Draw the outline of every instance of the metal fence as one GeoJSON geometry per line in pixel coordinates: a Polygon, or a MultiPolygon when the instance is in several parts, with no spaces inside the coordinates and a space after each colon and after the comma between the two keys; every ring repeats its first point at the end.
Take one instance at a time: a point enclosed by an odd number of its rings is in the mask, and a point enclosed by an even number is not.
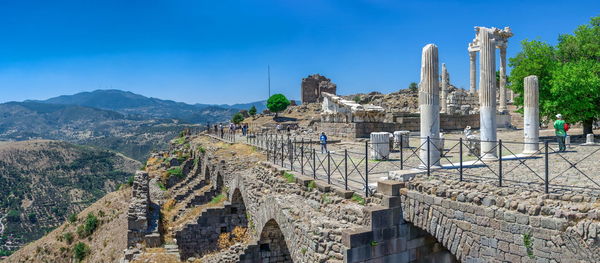
{"type": "Polygon", "coordinates": [[[403,170],[413,174],[422,173],[431,176],[442,176],[462,181],[487,181],[499,186],[518,185],[542,188],[546,194],[554,191],[583,189],[600,191],[600,169],[596,163],[600,158],[600,145],[571,147],[567,152],[558,152],[553,140],[543,140],[536,146],[537,151],[526,154],[521,153],[526,143],[521,142],[468,140],[463,138],[455,139],[443,139],[403,135],[395,142],[374,144],[369,141],[351,143],[340,146],[329,144],[327,150],[323,149],[319,141],[300,137],[293,137],[283,134],[271,134],[263,133],[241,136],[241,131],[233,132],[226,130],[209,130],[213,136],[229,142],[238,142],[252,145],[265,152],[269,161],[286,168],[345,189],[361,192],[366,196],[373,194],[375,185],[369,186],[370,182],[375,183],[379,179],[388,178],[391,171],[403,170]],[[479,146],[486,143],[493,147],[482,154],[479,146]],[[485,158],[487,153],[499,157],[490,159],[485,158]]]}

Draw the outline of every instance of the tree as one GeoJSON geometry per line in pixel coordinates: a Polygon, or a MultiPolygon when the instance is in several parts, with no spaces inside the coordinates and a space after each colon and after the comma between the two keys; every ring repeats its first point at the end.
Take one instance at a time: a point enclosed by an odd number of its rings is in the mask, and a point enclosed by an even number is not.
{"type": "Polygon", "coordinates": [[[249,110],[248,112],[250,116],[254,116],[257,112],[257,110],[255,106],[253,104],[252,106],[249,110]]]}
{"type": "Polygon", "coordinates": [[[564,63],[553,72],[553,76],[551,82],[551,93],[556,94],[550,106],[555,112],[559,112],[564,116],[566,121],[570,123],[582,122],[583,126],[583,134],[593,133],[592,126],[594,119],[600,117],[600,62],[592,60],[580,60],[575,62],[570,62],[564,63]]]}
{"type": "Polygon", "coordinates": [[[7,220],[10,222],[20,222],[20,220],[21,220],[19,211],[15,210],[10,210],[7,215],[7,220]]]}
{"type": "MultiPolygon", "coordinates": [[[[556,58],[554,47],[546,43],[536,40],[530,41],[524,39],[521,43],[522,47],[522,51],[518,53],[515,57],[509,59],[509,64],[512,68],[510,76],[508,77],[510,84],[507,86],[517,94],[524,94],[524,78],[530,75],[534,75],[538,76],[539,90],[539,99],[540,115],[552,118],[556,113],[548,106],[553,102],[553,97],[550,91],[550,87],[551,73],[558,64],[556,58]]],[[[514,98],[514,103],[519,106],[523,106],[524,96],[518,96],[514,98]]]]}
{"type": "MultiPolygon", "coordinates": [[[[565,34],[559,36],[559,41],[556,48],[546,43],[539,41],[522,41],[523,50],[510,60],[509,66],[513,67],[510,77],[510,87],[515,93],[523,94],[523,78],[530,75],[537,75],[539,79],[540,114],[550,119],[554,118],[554,114],[561,113],[567,122],[583,122],[583,134],[592,133],[592,124],[594,120],[600,118],[600,16],[592,18],[590,24],[580,26],[575,30],[573,35],[565,34]]],[[[523,105],[523,96],[515,98],[516,105],[523,105]]]]}
{"type": "Polygon", "coordinates": [[[409,85],[408,89],[412,92],[417,92],[418,90],[418,84],[414,82],[411,82],[409,85]]]}
{"type": "Polygon", "coordinates": [[[239,113],[237,113],[232,116],[232,120],[231,121],[236,124],[238,124],[244,120],[244,118],[242,114],[238,112],[239,113]]]}
{"type": "Polygon", "coordinates": [[[280,112],[284,110],[290,105],[290,101],[282,94],[273,94],[267,101],[267,107],[270,111],[276,113],[275,117],[277,117],[278,112],[280,112]]]}
{"type": "Polygon", "coordinates": [[[78,242],[74,247],[73,251],[73,255],[75,259],[79,262],[81,261],[89,254],[90,250],[89,246],[82,242],[78,242]]]}

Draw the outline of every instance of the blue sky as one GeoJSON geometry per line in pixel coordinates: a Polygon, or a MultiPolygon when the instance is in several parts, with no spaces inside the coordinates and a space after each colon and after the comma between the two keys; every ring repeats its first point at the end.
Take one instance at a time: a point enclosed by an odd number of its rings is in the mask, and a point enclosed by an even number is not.
{"type": "Polygon", "coordinates": [[[39,99],[91,90],[112,88],[126,90],[148,96],[192,103],[238,103],[265,99],[267,95],[267,64],[271,67],[272,90],[298,100],[301,79],[309,74],[320,73],[332,79],[337,85],[340,94],[376,91],[387,93],[407,87],[410,82],[418,82],[422,47],[431,42],[439,46],[440,62],[446,63],[453,85],[468,88],[468,60],[467,45],[474,37],[474,26],[501,27],[510,26],[515,34],[509,43],[508,56],[514,56],[520,49],[519,42],[524,39],[540,39],[554,44],[559,34],[570,33],[579,25],[589,22],[590,17],[600,14],[600,1],[433,1],[351,0],[325,1],[303,0],[243,1],[239,0],[201,1],[150,0],[56,1],[0,0],[0,102],[39,99]]]}

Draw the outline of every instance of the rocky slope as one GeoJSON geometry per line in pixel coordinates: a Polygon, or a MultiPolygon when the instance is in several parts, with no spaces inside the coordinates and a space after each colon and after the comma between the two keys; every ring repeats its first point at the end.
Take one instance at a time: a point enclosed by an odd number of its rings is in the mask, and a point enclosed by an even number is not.
{"type": "Polygon", "coordinates": [[[3,232],[0,236],[0,250],[13,250],[25,243],[35,240],[62,223],[69,215],[80,211],[102,197],[108,192],[113,191],[122,183],[126,182],[135,170],[141,166],[139,162],[116,153],[86,146],[80,146],[58,141],[37,140],[39,141],[7,142],[0,143],[0,190],[0,218],[5,218],[2,222],[2,227],[3,232]]]}
{"type": "Polygon", "coordinates": [[[77,244],[81,242],[86,246],[78,245],[81,247],[87,247],[87,252],[82,255],[85,259],[85,262],[118,262],[126,246],[127,218],[127,210],[131,196],[131,189],[127,187],[125,188],[108,194],[84,210],[79,213],[76,220],[72,222],[65,222],[54,230],[43,237],[27,245],[12,255],[2,262],[47,262],[66,263],[71,262],[75,254],[77,244]],[[93,232],[87,237],[80,237],[76,228],[83,226],[87,223],[89,213],[97,218],[97,225],[93,232]]]}

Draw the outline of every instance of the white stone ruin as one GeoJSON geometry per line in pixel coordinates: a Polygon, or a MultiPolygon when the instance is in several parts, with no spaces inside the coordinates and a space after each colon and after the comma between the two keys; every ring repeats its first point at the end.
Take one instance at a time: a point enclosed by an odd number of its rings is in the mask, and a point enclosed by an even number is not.
{"type": "Polygon", "coordinates": [[[375,160],[385,160],[389,158],[390,150],[389,137],[390,139],[390,133],[386,132],[372,132],[370,135],[370,140],[371,144],[370,151],[370,159],[375,160]]]}
{"type": "MultiPolygon", "coordinates": [[[[499,98],[500,104],[498,110],[501,112],[506,112],[507,108],[506,104],[507,100],[506,77],[506,50],[508,42],[508,39],[514,35],[509,27],[505,27],[503,30],[494,27],[490,28],[480,27],[475,27],[477,34],[475,39],[469,45],[468,49],[470,57],[470,94],[476,94],[476,52],[481,52],[482,43],[481,42],[480,33],[483,29],[491,34],[490,38],[493,43],[491,43],[492,47],[492,51],[495,55],[495,48],[500,49],[500,77],[499,98]]],[[[480,59],[480,63],[481,70],[480,75],[485,74],[483,71],[483,66],[481,65],[481,61],[483,61],[483,52],[480,59]]],[[[494,72],[494,81],[495,79],[495,70],[494,72]]],[[[481,92],[481,83],[479,92],[481,92]]],[[[480,81],[482,81],[481,76],[480,77],[480,81]]],[[[495,69],[495,63],[494,65],[494,71],[495,69]]]]}
{"type": "Polygon", "coordinates": [[[539,92],[538,77],[533,75],[524,78],[524,144],[523,154],[533,154],[538,152],[539,148],[539,92]]]}
{"type": "Polygon", "coordinates": [[[407,148],[410,147],[409,144],[409,139],[410,131],[394,131],[393,135],[394,137],[394,148],[396,149],[400,149],[400,145],[402,145],[403,148],[407,148]]]}
{"type": "Polygon", "coordinates": [[[583,145],[596,145],[595,141],[594,140],[594,134],[587,134],[586,137],[586,143],[582,144],[583,145]]]}
{"type": "Polygon", "coordinates": [[[340,123],[363,122],[383,122],[385,118],[385,110],[383,107],[372,105],[362,105],[350,100],[346,100],[333,94],[321,92],[323,99],[321,117],[322,122],[331,123],[340,123]]]}
{"type": "Polygon", "coordinates": [[[435,166],[439,167],[440,163],[440,152],[433,145],[439,138],[440,132],[440,128],[439,79],[438,48],[433,44],[427,44],[422,51],[421,78],[419,88],[420,126],[420,134],[421,140],[420,157],[423,163],[420,167],[427,168],[427,163],[428,157],[430,166],[435,166]],[[428,145],[427,138],[429,136],[431,145],[428,145]]]}

